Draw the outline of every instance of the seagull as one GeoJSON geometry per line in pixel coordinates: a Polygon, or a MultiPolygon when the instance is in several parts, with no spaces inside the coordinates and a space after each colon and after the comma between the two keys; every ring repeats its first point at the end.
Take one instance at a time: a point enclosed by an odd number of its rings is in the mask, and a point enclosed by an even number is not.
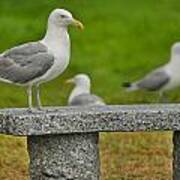
{"type": "Polygon", "coordinates": [[[0,55],[0,81],[13,84],[27,87],[28,105],[30,110],[33,108],[32,103],[32,87],[35,87],[36,91],[36,103],[38,109],[41,109],[40,92],[40,85],[43,83],[51,80],[62,74],[67,67],[69,63],[70,55],[70,40],[68,32],[68,26],[71,25],[77,26],[78,28],[83,29],[83,24],[79,21],[73,18],[72,14],[66,10],[62,9],[54,9],[50,14],[48,20],[47,29],[44,39],[34,42],[30,42],[7,50],[0,55]]]}
{"type": "Polygon", "coordinates": [[[95,95],[90,93],[91,84],[89,76],[85,74],[77,74],[76,76],[71,79],[69,79],[65,82],[70,83],[76,84],[70,95],[68,101],[68,105],[71,106],[84,106],[101,105],[105,105],[105,102],[99,97],[95,95]]]}
{"type": "Polygon", "coordinates": [[[148,74],[143,78],[139,80],[132,83],[127,82],[123,83],[123,87],[126,87],[128,91],[133,91],[141,89],[149,91],[157,91],[159,92],[161,97],[163,96],[164,92],[175,88],[179,86],[180,86],[180,44],[179,42],[174,44],[173,45],[171,49],[171,54],[170,61],[166,64],[156,69],[148,74]]]}

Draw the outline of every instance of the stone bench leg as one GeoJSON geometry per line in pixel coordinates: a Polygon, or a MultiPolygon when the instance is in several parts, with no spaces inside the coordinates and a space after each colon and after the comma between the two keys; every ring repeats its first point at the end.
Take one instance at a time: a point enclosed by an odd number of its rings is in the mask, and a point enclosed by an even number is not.
{"type": "Polygon", "coordinates": [[[173,138],[173,142],[174,146],[173,151],[173,180],[180,180],[180,131],[176,131],[175,133],[174,131],[173,138]]]}
{"type": "Polygon", "coordinates": [[[98,133],[92,133],[90,134],[79,134],[57,135],[35,136],[29,136],[27,140],[28,142],[28,150],[30,158],[30,179],[33,180],[99,180],[100,172],[99,155],[98,142],[99,138],[98,133]]]}

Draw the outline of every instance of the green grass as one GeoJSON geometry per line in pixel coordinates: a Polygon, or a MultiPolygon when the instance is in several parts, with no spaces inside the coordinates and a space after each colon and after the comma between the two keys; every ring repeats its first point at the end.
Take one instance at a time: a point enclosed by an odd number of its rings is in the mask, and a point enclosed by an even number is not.
{"type": "MultiPolygon", "coordinates": [[[[173,43],[180,40],[180,5],[178,0],[135,0],[90,0],[31,0],[27,1],[21,0],[0,0],[0,50],[2,51],[15,45],[30,41],[34,41],[42,38],[45,31],[47,17],[49,12],[53,9],[62,7],[70,10],[79,19],[84,22],[85,28],[85,32],[80,32],[70,27],[70,32],[72,43],[72,54],[70,66],[63,75],[49,83],[42,85],[42,100],[44,105],[66,105],[67,97],[72,87],[64,86],[64,80],[80,72],[88,73],[92,79],[92,88],[93,92],[103,97],[108,104],[117,104],[150,103],[157,102],[158,97],[157,93],[138,92],[126,93],[121,86],[122,81],[132,81],[137,79],[144,75],[152,69],[165,63],[169,60],[170,52],[170,48],[173,43]]],[[[134,135],[124,134],[103,134],[101,144],[103,175],[103,180],[136,179],[163,179],[169,179],[171,173],[169,164],[171,159],[170,150],[170,142],[171,134],[159,133],[150,134],[138,133],[134,135]],[[148,176],[150,171],[154,176],[148,176]],[[129,141],[126,141],[128,136],[129,141]]],[[[27,171],[27,157],[25,153],[24,141],[18,139],[2,136],[0,139],[0,161],[2,168],[0,168],[0,179],[5,179],[3,174],[12,174],[11,179],[16,174],[18,179],[26,179],[27,171]],[[16,150],[12,155],[9,150],[13,145],[16,150]]],[[[22,107],[26,106],[26,97],[25,90],[21,87],[17,87],[1,83],[0,86],[1,91],[0,96],[0,108],[11,107],[22,107]]],[[[179,89],[169,93],[169,98],[170,102],[180,102],[179,89]]]]}

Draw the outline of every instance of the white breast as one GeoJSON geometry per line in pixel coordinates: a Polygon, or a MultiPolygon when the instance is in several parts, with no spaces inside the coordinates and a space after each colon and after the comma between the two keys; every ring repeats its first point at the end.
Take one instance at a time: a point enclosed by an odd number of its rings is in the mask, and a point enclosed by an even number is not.
{"type": "MultiPolygon", "coordinates": [[[[64,71],[67,67],[69,63],[70,54],[69,47],[67,51],[67,49],[61,52],[65,52],[63,54],[59,52],[55,54],[55,56],[54,63],[50,69],[50,71],[49,69],[45,75],[40,78],[40,81],[45,82],[51,80],[55,78],[64,72],[64,71]]],[[[62,48],[61,49],[62,51],[62,48]]]]}
{"type": "Polygon", "coordinates": [[[76,97],[82,94],[90,94],[90,89],[86,87],[76,86],[75,87],[72,91],[68,99],[68,104],[71,104],[72,100],[76,97]]]}
{"type": "Polygon", "coordinates": [[[180,77],[179,68],[179,64],[176,65],[172,64],[173,65],[169,64],[165,67],[166,72],[168,73],[170,77],[170,81],[169,82],[163,89],[164,90],[169,90],[177,87],[180,86],[180,77]]]}
{"type": "Polygon", "coordinates": [[[50,69],[42,76],[32,81],[31,83],[40,83],[38,84],[49,81],[57,77],[64,72],[64,71],[67,67],[69,63],[70,55],[70,41],[69,36],[67,32],[68,31],[64,32],[62,33],[66,33],[62,35],[61,33],[61,37],[57,37],[56,35],[56,39],[52,38],[52,40],[47,40],[49,41],[42,40],[41,43],[42,43],[48,47],[48,49],[49,53],[53,54],[55,58],[54,59],[54,63],[50,69]]]}

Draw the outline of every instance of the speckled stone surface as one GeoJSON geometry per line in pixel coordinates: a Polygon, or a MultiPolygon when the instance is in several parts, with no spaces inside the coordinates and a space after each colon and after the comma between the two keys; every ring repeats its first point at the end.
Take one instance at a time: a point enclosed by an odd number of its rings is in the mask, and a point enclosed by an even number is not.
{"type": "Polygon", "coordinates": [[[0,110],[0,133],[16,135],[35,135],[56,134],[79,133],[95,132],[112,131],[145,131],[168,130],[180,130],[180,104],[161,105],[157,104],[155,105],[133,105],[125,106],[127,105],[116,106],[86,107],[88,108],[76,107],[66,107],[48,108],[41,111],[34,111],[33,113],[29,113],[26,109],[8,109],[0,110]]]}
{"type": "Polygon", "coordinates": [[[100,168],[99,161],[98,138],[98,133],[94,133],[92,134],[87,134],[59,135],[33,136],[28,136],[28,145],[29,155],[31,160],[30,167],[31,180],[99,180],[100,173],[99,166],[100,168]]]}
{"type": "MultiPolygon", "coordinates": [[[[180,131],[180,104],[170,104],[164,105],[156,104],[154,105],[134,105],[108,106],[88,107],[84,108],[80,107],[65,107],[47,108],[42,111],[34,111],[30,113],[25,109],[8,109],[0,110],[0,133],[23,136],[28,136],[28,150],[31,162],[30,167],[31,180],[99,180],[99,167],[98,140],[98,132],[106,132],[117,131],[121,132],[142,131],[158,131],[165,130],[180,131]]],[[[173,154],[174,158],[173,165],[174,170],[173,177],[174,180],[180,180],[180,132],[175,132],[173,140],[174,144],[174,149],[173,154]]]]}

